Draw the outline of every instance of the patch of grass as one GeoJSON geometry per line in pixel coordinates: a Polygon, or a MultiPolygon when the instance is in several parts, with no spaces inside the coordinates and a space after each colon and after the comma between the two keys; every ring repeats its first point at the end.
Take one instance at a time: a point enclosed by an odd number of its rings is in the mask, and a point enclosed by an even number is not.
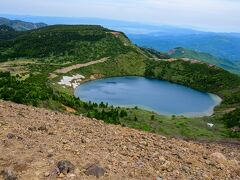
{"type": "Polygon", "coordinates": [[[103,63],[101,63],[89,66],[74,70],[69,73],[66,74],[68,75],[72,75],[79,74],[84,75],[89,80],[90,76],[95,74],[100,75],[103,77],[124,76],[132,75],[143,76],[145,71],[145,63],[144,60],[146,59],[135,52],[128,52],[130,53],[120,55],[116,57],[112,58],[111,58],[103,63]]]}
{"type": "Polygon", "coordinates": [[[140,109],[130,108],[126,108],[128,116],[120,120],[122,125],[146,131],[152,132],[169,136],[182,137],[186,137],[196,139],[202,138],[213,139],[217,139],[226,138],[226,133],[224,132],[228,129],[226,127],[222,126],[221,122],[214,122],[214,129],[207,126],[208,121],[201,118],[187,118],[180,116],[176,116],[174,119],[170,116],[159,115],[159,114],[152,112],[140,109]],[[154,119],[151,119],[152,115],[154,115],[154,119]],[[135,117],[138,117],[136,122],[135,117]]]}

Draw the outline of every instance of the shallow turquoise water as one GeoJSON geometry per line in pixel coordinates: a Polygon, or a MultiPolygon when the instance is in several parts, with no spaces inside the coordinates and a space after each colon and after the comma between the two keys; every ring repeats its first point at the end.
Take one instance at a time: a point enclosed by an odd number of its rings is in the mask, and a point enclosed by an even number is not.
{"type": "Polygon", "coordinates": [[[165,81],[155,80],[142,77],[113,77],[115,78],[110,78],[92,81],[82,84],[76,88],[75,92],[75,96],[79,98],[84,101],[89,101],[98,103],[103,102],[107,103],[110,105],[118,106],[133,107],[137,106],[142,108],[148,110],[156,112],[160,114],[169,115],[182,115],[190,117],[195,116],[208,116],[212,114],[215,106],[220,104],[221,100],[218,96],[212,94],[200,92],[184,86],[172,83],[165,81]]]}

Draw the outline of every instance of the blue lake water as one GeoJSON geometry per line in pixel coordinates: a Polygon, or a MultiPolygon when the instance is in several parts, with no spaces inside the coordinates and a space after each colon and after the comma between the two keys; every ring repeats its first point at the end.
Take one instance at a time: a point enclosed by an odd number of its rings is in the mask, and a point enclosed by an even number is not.
{"type": "Polygon", "coordinates": [[[155,80],[142,77],[137,77],[119,77],[109,78],[91,81],[86,83],[82,84],[75,89],[75,96],[80,98],[82,100],[87,102],[89,101],[99,103],[103,102],[114,106],[133,107],[137,106],[143,109],[153,111],[160,114],[169,115],[183,115],[188,117],[207,116],[212,115],[214,107],[221,103],[221,99],[217,96],[212,94],[200,92],[190,88],[180,85],[172,83],[165,81],[155,80]]]}

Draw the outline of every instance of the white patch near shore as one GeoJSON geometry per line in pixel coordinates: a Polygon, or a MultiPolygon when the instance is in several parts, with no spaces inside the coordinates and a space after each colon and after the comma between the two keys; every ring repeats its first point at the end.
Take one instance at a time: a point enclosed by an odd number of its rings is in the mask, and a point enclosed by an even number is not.
{"type": "Polygon", "coordinates": [[[69,76],[63,76],[63,77],[59,83],[58,81],[58,84],[66,86],[73,87],[74,89],[78,86],[79,86],[81,81],[86,78],[82,75],[77,74],[79,75],[69,76]]]}
{"type": "Polygon", "coordinates": [[[208,126],[212,128],[212,127],[215,125],[211,123],[207,123],[208,126]]]}

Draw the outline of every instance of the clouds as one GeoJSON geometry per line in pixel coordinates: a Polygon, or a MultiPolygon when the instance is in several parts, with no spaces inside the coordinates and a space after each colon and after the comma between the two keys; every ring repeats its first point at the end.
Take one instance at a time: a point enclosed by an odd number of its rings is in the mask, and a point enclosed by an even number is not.
{"type": "Polygon", "coordinates": [[[50,16],[91,17],[95,17],[143,22],[162,24],[168,24],[184,26],[193,26],[203,28],[201,29],[228,31],[240,31],[240,1],[236,0],[161,0],[120,0],[118,1],[112,0],[41,0],[35,1],[31,0],[1,0],[0,5],[0,12],[10,14],[24,14],[33,15],[50,16]]]}

